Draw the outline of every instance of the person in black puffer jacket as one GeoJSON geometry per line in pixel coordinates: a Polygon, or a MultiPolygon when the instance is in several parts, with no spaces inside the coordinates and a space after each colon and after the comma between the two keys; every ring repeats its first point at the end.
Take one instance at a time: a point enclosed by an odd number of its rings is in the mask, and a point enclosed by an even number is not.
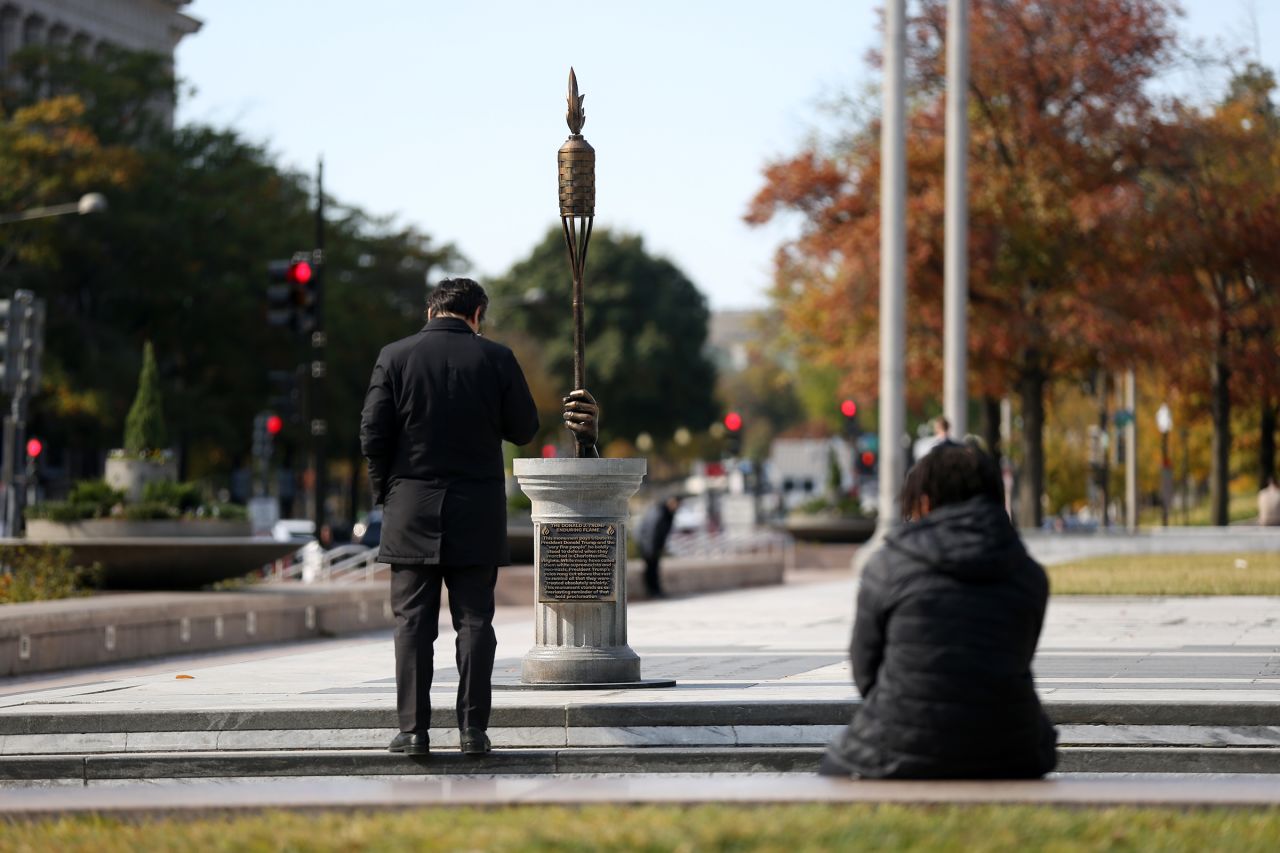
{"type": "Polygon", "coordinates": [[[947,444],[929,453],[908,473],[902,494],[904,524],[886,535],[883,546],[869,559],[861,578],[851,652],[855,683],[863,698],[849,725],[828,749],[819,771],[826,775],[874,778],[1038,778],[1056,767],[1056,736],[1035,692],[1031,667],[1046,608],[1049,581],[1042,567],[1028,555],[1005,510],[1000,472],[993,459],[977,447],[947,444]]]}

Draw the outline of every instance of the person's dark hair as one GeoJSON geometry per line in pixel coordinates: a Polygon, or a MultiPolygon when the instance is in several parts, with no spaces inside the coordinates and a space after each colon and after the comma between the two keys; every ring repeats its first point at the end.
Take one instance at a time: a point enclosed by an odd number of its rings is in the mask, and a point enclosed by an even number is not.
{"type": "Polygon", "coordinates": [[[489,301],[488,297],[483,288],[476,281],[466,278],[453,278],[440,281],[429,293],[427,299],[427,310],[429,315],[434,313],[445,312],[468,318],[474,316],[477,309],[481,309],[480,319],[483,320],[489,301]]]}
{"type": "Polygon", "coordinates": [[[920,518],[924,498],[928,499],[930,511],[949,504],[959,503],[980,496],[1001,504],[1004,502],[1004,489],[1000,471],[996,461],[979,447],[973,444],[946,443],[937,446],[913,466],[907,474],[901,493],[901,511],[904,519],[920,518]]]}

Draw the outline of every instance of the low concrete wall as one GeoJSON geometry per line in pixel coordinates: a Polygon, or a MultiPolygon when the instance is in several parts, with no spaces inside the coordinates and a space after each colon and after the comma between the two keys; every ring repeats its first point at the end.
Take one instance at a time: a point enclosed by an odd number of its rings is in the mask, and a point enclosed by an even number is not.
{"type": "Polygon", "coordinates": [[[150,657],[354,633],[388,627],[394,624],[386,582],[258,588],[235,592],[171,593],[136,593],[0,606],[0,677],[104,664],[150,657]]]}
{"type": "Polygon", "coordinates": [[[249,537],[252,532],[250,522],[246,520],[200,519],[165,520],[88,519],[75,522],[59,522],[46,519],[31,519],[26,522],[27,538],[51,543],[87,539],[164,537],[169,538],[206,537],[249,537]]]}

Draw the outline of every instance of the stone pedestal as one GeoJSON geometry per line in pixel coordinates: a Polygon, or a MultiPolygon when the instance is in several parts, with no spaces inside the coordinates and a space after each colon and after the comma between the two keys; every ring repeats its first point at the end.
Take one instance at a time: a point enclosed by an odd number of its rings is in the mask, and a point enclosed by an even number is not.
{"type": "Polygon", "coordinates": [[[521,490],[531,499],[534,526],[535,602],[535,645],[523,659],[522,680],[525,684],[563,685],[640,683],[640,659],[627,644],[626,570],[628,499],[637,492],[647,468],[645,459],[562,459],[516,459],[513,470],[521,490]]]}

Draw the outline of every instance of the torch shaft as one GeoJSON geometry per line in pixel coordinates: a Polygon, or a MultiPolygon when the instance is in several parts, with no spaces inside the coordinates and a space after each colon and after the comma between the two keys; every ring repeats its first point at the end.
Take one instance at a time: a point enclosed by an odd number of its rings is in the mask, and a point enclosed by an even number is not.
{"type": "MultiPolygon", "coordinates": [[[[585,263],[594,217],[576,217],[566,216],[561,219],[569,258],[572,277],[573,361],[573,390],[584,389],[586,385],[584,297],[584,281],[585,263]]],[[[578,455],[583,456],[585,449],[579,444],[578,455]]]]}

